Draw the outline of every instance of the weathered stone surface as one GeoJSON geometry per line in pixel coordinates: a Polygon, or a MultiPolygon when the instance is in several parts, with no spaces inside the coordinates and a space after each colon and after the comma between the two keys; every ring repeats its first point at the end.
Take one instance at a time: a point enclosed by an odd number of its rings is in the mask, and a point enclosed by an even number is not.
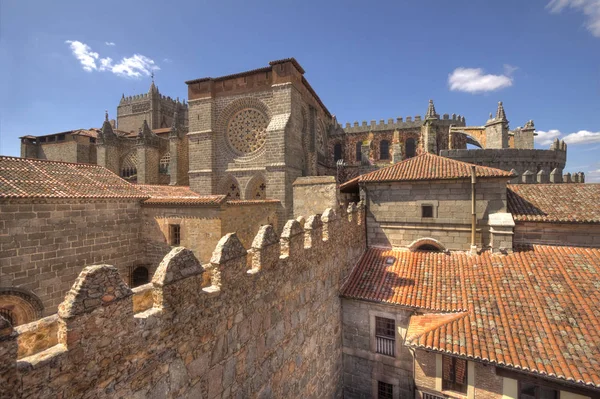
{"type": "Polygon", "coordinates": [[[175,247],[165,257],[158,267],[152,280],[152,284],[156,286],[162,286],[172,284],[185,278],[203,273],[203,269],[200,263],[194,255],[192,251],[183,247],[175,247]]]}

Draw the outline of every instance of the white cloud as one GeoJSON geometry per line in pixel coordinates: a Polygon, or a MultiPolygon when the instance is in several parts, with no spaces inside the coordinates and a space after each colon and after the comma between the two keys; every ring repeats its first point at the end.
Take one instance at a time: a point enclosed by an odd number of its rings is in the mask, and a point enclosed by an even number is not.
{"type": "Polygon", "coordinates": [[[98,59],[99,55],[98,53],[92,51],[88,45],[78,41],[67,40],[65,43],[69,44],[69,46],[73,54],[80,62],[84,70],[90,72],[97,69],[96,63],[96,59],[98,59]]]}
{"type": "MultiPolygon", "coordinates": [[[[74,56],[80,61],[85,71],[91,72],[95,70],[111,72],[119,76],[124,77],[139,78],[143,76],[150,76],[152,71],[160,69],[158,65],[150,58],[140,54],[135,54],[130,57],[123,57],[120,62],[114,64],[113,59],[109,57],[101,58],[97,52],[93,52],[90,46],[81,42],[69,40],[65,42],[69,44],[74,56]]],[[[106,45],[110,45],[108,41],[106,45]]]]}
{"type": "Polygon", "coordinates": [[[113,42],[105,42],[105,45],[108,46],[114,46],[117,45],[113,42]]]}
{"type": "Polygon", "coordinates": [[[173,62],[172,60],[168,58],[164,58],[163,61],[163,62],[167,63],[171,63],[173,62]]]}
{"type": "Polygon", "coordinates": [[[559,130],[552,129],[548,131],[536,131],[537,135],[536,139],[535,139],[538,144],[545,145],[550,145],[555,138],[560,138],[568,144],[587,144],[600,143],[600,132],[593,132],[585,130],[581,130],[577,132],[571,133],[564,136],[559,130]]]}
{"type": "Polygon", "coordinates": [[[516,68],[509,65],[505,65],[505,71],[509,73],[502,75],[484,74],[484,70],[481,68],[466,68],[460,67],[455,69],[448,77],[448,83],[451,91],[460,91],[474,94],[499,90],[513,85],[513,79],[510,75],[516,68]]]}
{"type": "Polygon", "coordinates": [[[551,0],[546,7],[548,9],[553,13],[559,13],[568,7],[582,12],[587,18],[585,25],[592,35],[600,38],[600,0],[551,0]]]}
{"type": "Polygon", "coordinates": [[[564,137],[564,141],[568,144],[581,144],[600,143],[600,132],[592,132],[585,130],[581,130],[574,133],[569,134],[564,137]]]}
{"type": "Polygon", "coordinates": [[[535,133],[537,133],[535,140],[538,144],[543,145],[550,145],[553,141],[554,139],[559,137],[562,133],[558,130],[540,131],[538,131],[536,129],[535,133]]]}

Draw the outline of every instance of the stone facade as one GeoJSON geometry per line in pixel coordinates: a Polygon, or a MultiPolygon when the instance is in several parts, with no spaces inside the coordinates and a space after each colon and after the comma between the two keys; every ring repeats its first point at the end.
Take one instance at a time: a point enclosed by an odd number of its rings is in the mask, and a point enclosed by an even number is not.
{"type": "Polygon", "coordinates": [[[343,298],[342,304],[343,349],[344,365],[344,398],[377,398],[376,383],[380,381],[393,385],[394,398],[414,398],[413,356],[408,348],[403,345],[411,313],[396,306],[370,303],[343,298]],[[376,351],[375,317],[384,317],[395,321],[395,338],[394,343],[395,351],[392,357],[376,351]]]}
{"type": "MultiPolygon", "coordinates": [[[[50,338],[38,333],[40,343],[30,341],[32,332],[42,324],[14,329],[4,324],[0,328],[0,396],[5,397],[127,397],[131,398],[186,397],[342,397],[341,301],[338,295],[340,284],[365,248],[363,214],[352,207],[350,213],[327,210],[325,223],[317,216],[308,217],[306,230],[293,220],[288,221],[279,239],[271,226],[264,226],[255,239],[249,254],[234,234],[228,234],[220,240],[209,263],[202,266],[189,250],[179,247],[172,250],[161,263],[150,285],[138,287],[134,293],[121,279],[116,267],[104,265],[85,267],[58,310],[56,339],[52,328],[43,327],[50,338]],[[140,296],[148,299],[147,292],[152,292],[152,301],[135,299],[140,296]],[[20,345],[25,334],[29,337],[25,348],[20,345]]],[[[54,320],[47,320],[45,326],[54,326],[54,320]]]]}
{"type": "Polygon", "coordinates": [[[35,137],[33,136],[26,136],[21,138],[21,157],[61,161],[79,163],[96,163],[96,148],[95,144],[96,131],[71,131],[58,133],[51,135],[35,137]]]}
{"type": "MultiPolygon", "coordinates": [[[[424,239],[432,239],[440,249],[465,250],[470,249],[471,225],[471,182],[465,179],[458,180],[386,183],[373,183],[365,184],[362,196],[367,205],[367,232],[369,246],[400,247],[408,247],[424,239]],[[432,206],[432,217],[422,217],[422,206],[432,206]]],[[[479,178],[476,185],[477,190],[476,197],[477,226],[476,243],[479,248],[490,246],[489,224],[488,220],[490,213],[505,213],[507,204],[506,193],[506,179],[500,178],[485,179],[479,178]]],[[[423,242],[423,244],[432,244],[432,242],[423,242]]]]}
{"type": "MultiPolygon", "coordinates": [[[[129,278],[130,267],[144,261],[140,243],[141,225],[139,200],[112,199],[15,199],[9,200],[5,199],[0,202],[0,227],[0,256],[2,260],[0,268],[1,281],[0,286],[1,299],[6,305],[7,297],[20,297],[29,304],[38,308],[34,315],[34,319],[54,313],[83,266],[101,262],[113,262],[119,265],[119,269],[124,278],[129,278]]],[[[18,313],[21,306],[17,306],[14,311],[18,313]]]]}

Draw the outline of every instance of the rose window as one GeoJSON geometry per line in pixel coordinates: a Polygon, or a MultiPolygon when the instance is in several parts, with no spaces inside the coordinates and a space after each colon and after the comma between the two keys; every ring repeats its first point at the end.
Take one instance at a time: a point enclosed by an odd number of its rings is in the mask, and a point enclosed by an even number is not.
{"type": "Polygon", "coordinates": [[[235,114],[231,119],[227,128],[227,137],[229,142],[234,149],[243,154],[251,153],[261,148],[264,144],[266,140],[266,130],[268,123],[267,118],[260,112],[254,109],[243,109],[235,114]]]}

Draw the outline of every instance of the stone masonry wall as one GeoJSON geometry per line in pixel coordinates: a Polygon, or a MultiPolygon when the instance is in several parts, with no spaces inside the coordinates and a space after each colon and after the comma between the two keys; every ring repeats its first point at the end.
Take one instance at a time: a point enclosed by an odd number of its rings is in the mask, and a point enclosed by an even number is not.
{"type": "MultiPolygon", "coordinates": [[[[465,179],[428,182],[396,183],[390,184],[376,183],[366,184],[367,194],[367,230],[369,245],[392,247],[407,247],[416,240],[429,237],[438,240],[446,249],[469,250],[471,229],[471,182],[465,179]],[[421,205],[432,205],[434,218],[421,218],[421,205]]],[[[477,245],[489,246],[489,228],[487,224],[489,214],[497,212],[506,212],[506,181],[502,179],[483,179],[479,178],[476,187],[476,208],[478,224],[477,245]]]]}
{"type": "Polygon", "coordinates": [[[526,245],[537,244],[548,245],[600,247],[600,224],[566,223],[547,223],[525,222],[519,221],[515,223],[514,238],[514,244],[526,245]]]}
{"type": "Polygon", "coordinates": [[[140,208],[138,200],[116,199],[112,200],[42,199],[0,200],[0,264],[1,286],[21,288],[35,295],[42,301],[44,308],[43,315],[55,313],[58,306],[82,269],[88,265],[101,262],[113,262],[119,266],[123,278],[127,277],[128,267],[138,263],[143,257],[140,244],[140,208]]]}
{"type": "Polygon", "coordinates": [[[296,220],[288,221],[280,239],[271,226],[263,226],[254,241],[250,256],[234,234],[228,234],[219,241],[209,264],[202,266],[188,249],[175,247],[164,259],[152,280],[152,308],[134,313],[134,298],[148,288],[139,286],[134,294],[123,282],[114,266],[100,265],[85,268],[59,308],[57,344],[40,352],[18,359],[18,333],[0,319],[0,396],[9,398],[48,397],[206,398],[229,397],[243,398],[266,397],[304,398],[342,397],[341,302],[338,296],[340,285],[365,248],[362,212],[350,207],[350,213],[325,210],[323,217],[309,216],[303,229],[296,220]]]}
{"type": "Polygon", "coordinates": [[[297,179],[293,184],[293,198],[294,216],[296,217],[308,214],[312,214],[328,207],[335,207],[339,206],[339,192],[336,181],[335,176],[319,176],[317,177],[302,177],[297,179]]]}
{"type": "Polygon", "coordinates": [[[221,214],[222,226],[221,234],[224,235],[228,233],[236,232],[237,236],[244,247],[249,248],[260,227],[268,224],[273,226],[276,232],[280,232],[283,227],[279,222],[278,215],[278,211],[282,205],[277,201],[267,201],[262,203],[258,202],[254,203],[250,202],[246,203],[227,203],[221,214]]]}
{"type": "Polygon", "coordinates": [[[344,399],[359,398],[367,399],[377,397],[375,389],[378,380],[394,385],[394,398],[403,398],[410,399],[414,398],[413,371],[413,358],[411,352],[403,344],[411,312],[397,306],[372,303],[348,299],[342,299],[343,356],[344,360],[344,399]],[[375,316],[385,317],[395,320],[396,341],[394,358],[376,352],[374,330],[375,316]]]}

